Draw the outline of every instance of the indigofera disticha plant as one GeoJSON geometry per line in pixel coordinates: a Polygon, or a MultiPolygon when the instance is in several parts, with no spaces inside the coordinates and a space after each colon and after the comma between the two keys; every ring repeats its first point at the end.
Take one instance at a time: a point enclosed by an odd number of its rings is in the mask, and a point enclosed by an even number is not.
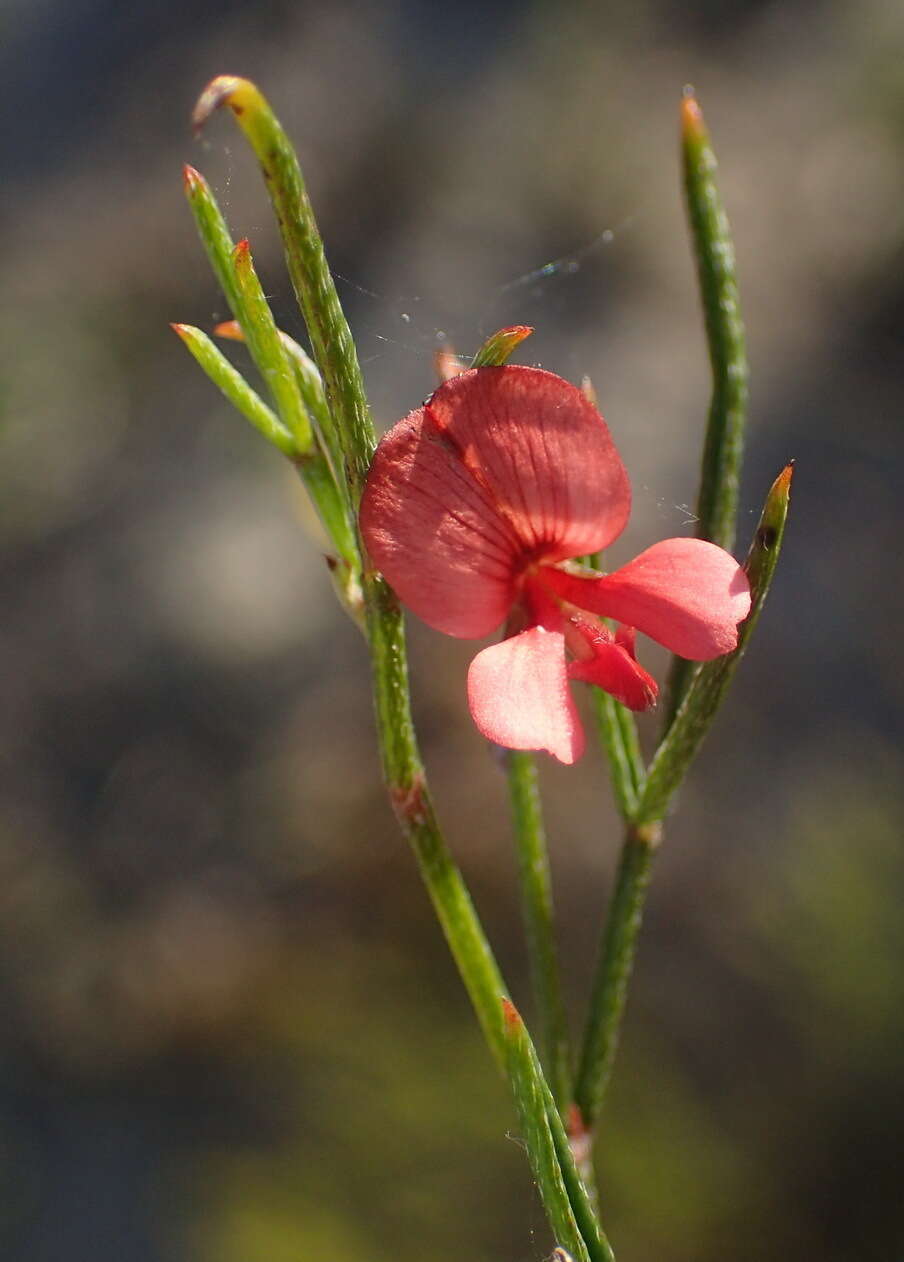
{"type": "Polygon", "coordinates": [[[681,104],[684,184],[713,377],[697,507],[697,537],[662,540],[613,573],[602,572],[598,554],[621,534],[630,513],[630,482],[588,383],[581,390],[549,372],[507,363],[531,329],[516,325],[491,336],[466,368],[448,351],[437,357],[442,385],[377,444],[353,339],[341,308],[294,150],[262,94],[246,79],[221,75],[202,92],[193,119],[199,129],[220,106],[230,109],[258,158],[278,220],[291,277],[308,333],[310,353],[278,329],[258,280],[247,240],[234,243],[210,187],[194,168],[185,167],[185,190],[205,249],[234,316],[214,332],[246,342],[265,387],[266,399],[243,378],[205,332],[187,325],[173,325],[200,365],[238,410],[299,470],[331,543],[330,570],[339,599],[364,632],[372,664],[377,737],[391,804],[412,850],[491,1051],[511,1082],[528,1156],[560,1257],[582,1262],[610,1262],[614,1255],[601,1226],[592,1185],[592,1139],[617,1045],[650,871],[670,802],[715,716],[759,615],[780,553],[790,494],[790,464],[772,486],[743,566],[732,558],[747,395],[747,372],[730,234],[715,184],[715,162],[698,103],[688,91],[681,104]],[[468,672],[468,703],[479,732],[505,750],[521,893],[537,1020],[539,1052],[512,1002],[458,868],[439,828],[411,717],[402,601],[434,629],[476,640],[502,627],[502,639],[478,652],[468,672]],[[574,1051],[564,1016],[551,887],[534,751],[548,751],[565,764],[577,761],[585,741],[569,681],[588,683],[625,833],[580,1047],[574,1051]],[[637,630],[673,652],[661,739],[649,763],[643,759],[632,712],[653,707],[659,687],[635,657],[637,630]]]}

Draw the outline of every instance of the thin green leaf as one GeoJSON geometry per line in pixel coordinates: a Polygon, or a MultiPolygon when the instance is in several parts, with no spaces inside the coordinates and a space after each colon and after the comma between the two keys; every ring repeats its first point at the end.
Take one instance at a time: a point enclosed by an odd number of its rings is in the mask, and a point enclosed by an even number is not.
{"type": "Polygon", "coordinates": [[[499,330],[488,338],[472,359],[470,367],[475,368],[490,366],[499,366],[505,363],[520,343],[533,333],[533,328],[528,326],[509,326],[499,330]]]}
{"type": "Polygon", "coordinates": [[[258,158],[280,226],[289,272],[306,324],[315,359],[323,379],[331,411],[343,449],[353,504],[357,506],[375,445],[375,437],[353,338],[339,301],[295,151],[265,98],[251,81],[233,76],[219,76],[203,91],[192,117],[198,130],[218,107],[228,105],[258,158]]]}
{"type": "Polygon", "coordinates": [[[327,532],[339,555],[330,559],[331,578],[343,604],[356,622],[361,623],[360,565],[355,537],[351,529],[345,504],[338,492],[330,469],[320,452],[316,448],[304,454],[297,452],[295,440],[276,415],[253,390],[207,335],[193,326],[173,324],[173,328],[208,376],[227,398],[264,436],[296,465],[327,532]]]}
{"type": "Polygon", "coordinates": [[[185,164],[183,169],[184,190],[207,256],[235,319],[241,321],[241,303],[238,292],[232,256],[234,245],[229,229],[208,183],[195,168],[185,164]]]}
{"type": "Polygon", "coordinates": [[[768,592],[780,554],[789,506],[793,466],[789,464],[778,477],[770,490],[745,563],[745,569],[751,586],[752,602],[750,614],[739,630],[739,642],[735,651],[705,664],[699,670],[651,764],[636,808],[635,819],[638,824],[647,824],[664,818],[672,796],[684,778],[703,740],[710,728],[752,635],[768,592]]]}
{"type": "MultiPolygon", "coordinates": [[[[743,456],[748,392],[748,374],[744,330],[740,310],[733,240],[716,181],[717,163],[699,105],[689,90],[682,101],[682,151],[685,193],[689,225],[695,253],[713,384],[703,453],[696,511],[698,536],[731,551],[735,541],[740,475],[743,456]]],[[[695,664],[674,657],[666,693],[665,731],[671,722],[698,668],[695,664]]]]}
{"type": "Polygon", "coordinates": [[[265,438],[291,459],[295,459],[296,451],[295,440],[276,415],[223,355],[207,335],[193,326],[173,323],[172,327],[208,376],[243,416],[262,433],[265,438]]]}
{"type": "Polygon", "coordinates": [[[532,1171],[557,1245],[564,1247],[577,1262],[591,1262],[591,1254],[578,1226],[565,1184],[550,1126],[542,1077],[525,1027],[515,1007],[508,1000],[503,1000],[508,1067],[523,1137],[532,1171]]]}
{"type": "Polygon", "coordinates": [[[274,400],[284,424],[294,436],[300,455],[310,452],[313,442],[311,423],[303,403],[294,371],[255,269],[248,240],[243,238],[235,247],[232,253],[236,290],[242,315],[240,321],[250,352],[274,400]]]}
{"type": "MultiPolygon", "coordinates": [[[[591,1262],[614,1262],[614,1254],[598,1220],[589,1188],[584,1182],[576,1162],[571,1142],[547,1084],[543,1078],[535,1052],[531,1047],[536,1072],[539,1076],[547,1109],[547,1117],[562,1176],[575,1219],[591,1258],[591,1262]]],[[[588,1172],[593,1172],[588,1150],[585,1166],[588,1172]]],[[[578,1141],[585,1145],[586,1135],[582,1131],[578,1141]]]]}
{"type": "MultiPolygon", "coordinates": [[[[287,334],[280,330],[279,335],[293,368],[303,403],[322,447],[328,457],[338,484],[344,485],[343,460],[327,402],[320,373],[313,361],[301,346],[287,334]]],[[[213,331],[217,336],[232,341],[245,342],[244,332],[238,319],[219,323],[213,331]]]]}
{"type": "Polygon", "coordinates": [[[697,535],[730,551],[734,547],[748,390],[748,375],[744,329],[740,311],[734,249],[730,226],[720,198],[715,177],[717,163],[699,105],[689,92],[682,101],[682,147],[686,198],[690,228],[695,251],[713,381],[713,389],[704,448],[697,508],[697,535]]]}

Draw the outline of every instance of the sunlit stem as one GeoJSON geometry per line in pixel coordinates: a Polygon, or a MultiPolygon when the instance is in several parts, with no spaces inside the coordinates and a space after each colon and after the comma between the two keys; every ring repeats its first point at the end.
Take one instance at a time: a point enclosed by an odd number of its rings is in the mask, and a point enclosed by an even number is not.
{"type": "Polygon", "coordinates": [[[596,1123],[615,1060],[643,911],[653,860],[661,835],[657,826],[650,829],[629,828],[622,851],[605,925],[590,1003],[590,1019],[587,1025],[574,1094],[584,1124],[589,1131],[596,1123]]]}
{"type": "MultiPolygon", "coordinates": [[[[696,536],[731,551],[735,541],[740,476],[743,457],[748,393],[748,371],[744,330],[740,308],[734,247],[729,222],[723,207],[716,179],[717,162],[699,105],[690,89],[685,92],[681,108],[681,147],[688,222],[697,265],[697,271],[712,378],[712,390],[703,451],[696,509],[696,536]]],[[[663,731],[667,731],[698,669],[695,663],[674,657],[664,693],[663,731]]]]}
{"type": "Polygon", "coordinates": [[[510,750],[507,755],[509,787],[522,907],[534,995],[539,1016],[544,1067],[559,1111],[564,1116],[571,1101],[570,1049],[554,932],[553,900],[548,855],[539,791],[536,761],[533,754],[510,750]]]}
{"type": "Polygon", "coordinates": [[[382,578],[372,573],[365,576],[365,603],[368,636],[372,654],[376,720],[383,771],[398,822],[415,855],[421,873],[487,1041],[501,1068],[506,1069],[506,1059],[500,998],[508,993],[460,872],[449,851],[439,827],[417,743],[410,707],[408,675],[402,615],[394,594],[382,578]]]}
{"type": "Polygon", "coordinates": [[[527,1150],[538,1188],[558,1244],[566,1246],[573,1259],[583,1262],[614,1262],[614,1256],[578,1173],[567,1135],[530,1038],[518,1012],[509,1001],[503,1001],[509,1072],[527,1150]]]}

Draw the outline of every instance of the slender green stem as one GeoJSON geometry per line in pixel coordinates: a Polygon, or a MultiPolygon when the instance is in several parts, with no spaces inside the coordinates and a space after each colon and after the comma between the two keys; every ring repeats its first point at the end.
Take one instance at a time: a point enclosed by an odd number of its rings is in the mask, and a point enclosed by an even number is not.
{"type": "Polygon", "coordinates": [[[658,826],[646,829],[629,826],[622,851],[604,930],[592,992],[589,1017],[575,1087],[575,1100],[585,1127],[590,1130],[597,1120],[616,1054],[626,999],[652,864],[660,834],[658,826]]]}
{"type": "Polygon", "coordinates": [[[543,1202],[558,1243],[566,1247],[574,1259],[583,1259],[587,1262],[614,1262],[614,1256],[579,1175],[568,1138],[549,1086],[544,1077],[534,1046],[518,1012],[509,1001],[503,1000],[509,1074],[524,1133],[525,1144],[543,1202]]]}
{"type": "Polygon", "coordinates": [[[556,1243],[566,1249],[574,1262],[591,1262],[590,1252],[578,1223],[565,1183],[547,1112],[542,1075],[526,1029],[517,1011],[511,1003],[503,1001],[507,1054],[507,1065],[528,1158],[556,1243]]]}
{"type": "Polygon", "coordinates": [[[555,939],[552,889],[545,831],[540,800],[535,755],[520,751],[510,751],[506,758],[522,907],[533,987],[540,1025],[544,1067],[559,1111],[564,1115],[570,1103],[570,1050],[555,939]]]}
{"type": "Polygon", "coordinates": [[[618,809],[624,818],[630,818],[633,813],[644,772],[633,716],[609,694],[594,686],[591,690],[593,708],[600,740],[607,757],[614,792],[618,809]]]}
{"type": "MultiPolygon", "coordinates": [[[[695,254],[712,378],[712,391],[703,452],[696,510],[698,537],[730,550],[734,547],[748,395],[748,372],[744,329],[740,310],[734,248],[728,219],[722,204],[716,180],[717,163],[700,107],[689,91],[682,101],[682,128],[681,143],[688,222],[695,254]]],[[[667,730],[698,669],[694,663],[674,657],[665,694],[663,730],[667,730]]]]}
{"type": "Polygon", "coordinates": [[[489,1045],[500,1066],[505,1070],[506,1056],[500,998],[508,993],[460,872],[447,847],[439,827],[416,740],[410,708],[408,676],[402,615],[394,594],[382,578],[372,573],[365,576],[365,604],[368,634],[372,655],[376,720],[384,775],[399,824],[412,848],[435,909],[489,1045]]]}

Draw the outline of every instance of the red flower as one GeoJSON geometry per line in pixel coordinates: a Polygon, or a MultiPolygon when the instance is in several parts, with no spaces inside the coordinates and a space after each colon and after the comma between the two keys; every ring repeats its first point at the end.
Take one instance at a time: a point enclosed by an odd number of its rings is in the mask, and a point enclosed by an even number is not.
{"type": "Polygon", "coordinates": [[[698,539],[674,538],[654,545],[621,569],[604,576],[568,560],[607,547],[619,536],[629,517],[631,493],[627,475],[601,415],[577,388],[547,371],[509,365],[470,370],[444,383],[425,404],[394,426],[379,443],[359,511],[361,530],[370,556],[406,605],[437,631],[463,638],[482,638],[505,620],[505,638],[476,655],[468,674],[469,705],[477,728],[490,740],[514,749],[546,749],[563,763],[573,763],[583,751],[583,733],[567,680],[592,681],[634,710],[645,710],[656,702],[657,684],[634,659],[634,627],[683,657],[705,662],[737,647],[737,626],[750,612],[750,592],[744,571],[724,549],[698,539]],[[614,636],[601,617],[624,623],[614,636]]]}

